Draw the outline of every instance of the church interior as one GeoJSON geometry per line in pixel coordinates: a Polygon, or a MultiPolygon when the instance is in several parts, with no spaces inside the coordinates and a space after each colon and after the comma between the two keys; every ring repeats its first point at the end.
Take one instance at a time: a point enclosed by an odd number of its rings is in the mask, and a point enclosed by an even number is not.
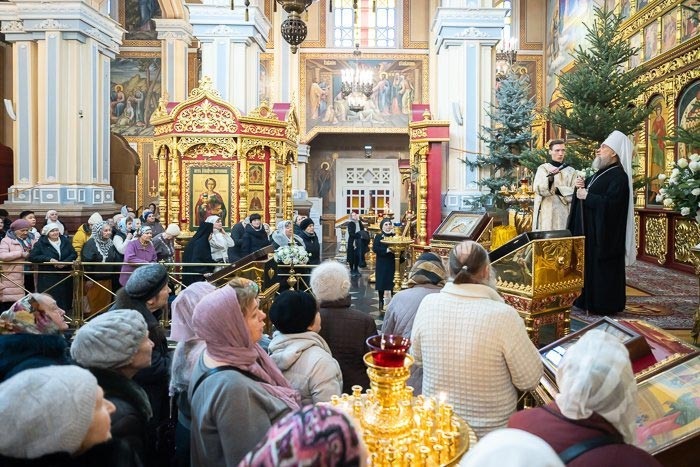
{"type": "MultiPolygon", "coordinates": [[[[460,253],[464,241],[486,252],[494,302],[513,310],[541,369],[535,384],[525,390],[513,382],[518,411],[545,409],[564,400],[565,353],[605,333],[627,350],[636,400],[630,435],[610,421],[619,443],[635,449],[630,465],[691,465],[700,444],[700,150],[700,0],[82,0],[1,0],[0,9],[0,88],[4,101],[0,121],[0,230],[15,240],[16,220],[35,217],[28,229],[49,239],[50,211],[59,213],[66,239],[93,228],[94,213],[116,233],[123,218],[151,227],[150,213],[170,243],[171,254],[157,260],[167,267],[170,297],[155,323],[169,335],[177,318],[173,300],[198,280],[221,290],[241,277],[254,283],[268,341],[280,327],[273,318],[277,298],[294,290],[318,296],[313,271],[330,261],[345,265],[351,306],[371,318],[381,338],[366,348],[367,385],[341,391],[323,401],[352,419],[365,450],[360,462],[317,465],[497,465],[482,455],[496,433],[462,410],[460,396],[438,386],[427,336],[409,328],[403,340],[385,329],[389,317],[431,254],[442,261],[444,291],[473,266],[460,253]],[[620,56],[611,63],[605,123],[584,115],[603,101],[594,74],[582,72],[605,46],[590,40],[607,25],[620,56]],[[255,229],[268,231],[262,245],[232,254],[236,228],[246,229],[258,219],[255,229]],[[623,194],[598,194],[611,167],[623,173],[623,194]],[[211,224],[208,259],[186,253],[211,224]],[[612,200],[628,202],[618,210],[598,211],[599,221],[586,217],[586,212],[612,200]],[[540,225],[551,202],[562,202],[560,222],[540,225]],[[597,311],[600,301],[614,303],[612,283],[619,279],[620,309],[597,311]],[[211,239],[218,233],[233,240],[218,258],[211,239]],[[595,163],[607,147],[617,162],[597,169],[595,163]],[[553,189],[552,180],[569,168],[569,186],[553,189]],[[289,259],[286,243],[304,248],[304,259],[289,259]],[[614,130],[623,131],[627,157],[612,140],[614,130]],[[422,394],[414,379],[418,365],[423,373],[422,394]],[[544,171],[545,194],[538,189],[538,169],[544,171]],[[582,218],[571,221],[570,206],[578,205],[582,218]],[[566,150],[553,166],[555,147],[566,150]],[[311,247],[304,234],[311,223],[311,247]]],[[[65,307],[69,339],[119,302],[119,265],[106,280],[78,253],[55,271],[48,295],[69,283],[65,307]]],[[[40,292],[48,260],[6,256],[0,243],[0,300],[5,311],[22,295],[40,292]],[[21,295],[10,300],[19,269],[21,295]]],[[[569,465],[555,442],[510,420],[507,430],[528,430],[550,444],[559,464],[520,464],[526,451],[498,465],[569,465]]],[[[198,444],[192,440],[192,465],[237,465],[197,456],[198,444]]],[[[255,449],[241,465],[277,465],[282,459],[255,464],[255,449]]],[[[120,251],[121,259],[98,257],[101,262],[130,263],[120,251]]],[[[142,465],[189,465],[158,459],[142,465]]],[[[0,456],[14,457],[0,445],[0,456]]],[[[561,407],[560,417],[574,418],[561,407]]]]}

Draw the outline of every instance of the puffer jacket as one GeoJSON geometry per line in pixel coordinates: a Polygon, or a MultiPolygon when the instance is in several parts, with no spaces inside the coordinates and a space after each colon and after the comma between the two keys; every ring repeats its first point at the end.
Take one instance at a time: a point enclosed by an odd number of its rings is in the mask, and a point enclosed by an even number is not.
{"type": "Polygon", "coordinates": [[[329,402],[332,395],[340,395],[342,391],[342,376],[338,362],[333,358],[327,343],[318,333],[311,331],[301,333],[291,334],[275,333],[269,347],[271,357],[292,387],[300,392],[302,400],[302,405],[313,404],[319,402],[329,402]]]}
{"type": "MultiPolygon", "coordinates": [[[[2,270],[0,277],[0,301],[5,302],[13,302],[23,297],[25,293],[22,287],[24,283],[23,265],[19,264],[1,264],[2,270]]],[[[13,232],[9,232],[0,242],[0,261],[5,262],[24,261],[23,254],[25,250],[18,240],[14,237],[13,232]]]]}

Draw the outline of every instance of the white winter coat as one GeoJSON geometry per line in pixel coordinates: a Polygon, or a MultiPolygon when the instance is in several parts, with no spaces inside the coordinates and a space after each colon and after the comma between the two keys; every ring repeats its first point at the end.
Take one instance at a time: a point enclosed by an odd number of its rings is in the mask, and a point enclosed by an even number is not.
{"type": "Polygon", "coordinates": [[[340,395],[342,391],[342,374],[338,363],[332,356],[327,343],[318,333],[311,331],[295,334],[283,334],[278,331],[274,335],[269,345],[269,350],[271,357],[292,387],[300,392],[302,400],[302,406],[319,402],[329,402],[332,395],[340,395]]]}

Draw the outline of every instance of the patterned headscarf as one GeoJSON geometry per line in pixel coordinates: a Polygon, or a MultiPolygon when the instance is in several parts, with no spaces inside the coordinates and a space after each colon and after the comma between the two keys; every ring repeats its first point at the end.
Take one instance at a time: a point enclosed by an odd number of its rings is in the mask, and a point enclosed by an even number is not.
{"type": "Polygon", "coordinates": [[[276,465],[343,466],[349,467],[366,465],[367,449],[358,434],[357,427],[345,413],[328,405],[309,405],[282,418],[269,429],[264,439],[240,462],[238,467],[259,467],[276,465]]]}
{"type": "Polygon", "coordinates": [[[54,334],[60,332],[55,323],[40,309],[38,294],[30,293],[18,300],[6,311],[0,314],[0,334],[54,334]]]}
{"type": "Polygon", "coordinates": [[[575,420],[586,419],[596,413],[603,417],[619,431],[627,443],[633,443],[635,439],[635,422],[638,410],[637,401],[637,387],[632,370],[628,350],[615,336],[599,330],[590,330],[581,339],[568,349],[558,370],[556,380],[560,393],[555,399],[557,405],[564,416],[575,420]]]}
{"type": "Polygon", "coordinates": [[[300,394],[293,389],[264,349],[256,342],[251,342],[248,327],[242,311],[239,305],[236,292],[231,286],[227,285],[205,296],[195,307],[192,323],[194,332],[206,342],[208,355],[217,360],[249,372],[265,382],[260,383],[267,392],[283,401],[292,409],[299,409],[300,394]]]}
{"type": "Polygon", "coordinates": [[[124,217],[118,221],[117,226],[118,230],[125,235],[129,234],[128,233],[127,228],[127,222],[133,220],[128,216],[124,217]]]}
{"type": "Polygon", "coordinates": [[[102,229],[109,223],[105,221],[101,221],[96,223],[92,227],[92,234],[91,238],[93,238],[98,249],[103,258],[107,258],[109,254],[110,249],[113,245],[112,238],[104,239],[102,236],[102,229]]]}
{"type": "Polygon", "coordinates": [[[448,275],[443,263],[440,257],[433,253],[427,252],[420,255],[409,272],[408,285],[410,287],[423,284],[432,284],[438,286],[444,286],[448,275]]]}

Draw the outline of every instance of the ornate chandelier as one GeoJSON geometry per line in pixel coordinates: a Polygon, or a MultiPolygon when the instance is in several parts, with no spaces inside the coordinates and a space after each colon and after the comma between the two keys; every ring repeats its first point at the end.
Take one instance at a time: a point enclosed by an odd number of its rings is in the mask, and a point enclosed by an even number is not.
{"type": "Polygon", "coordinates": [[[373,91],[373,71],[368,68],[363,68],[359,61],[361,54],[359,48],[359,44],[356,44],[356,48],[353,53],[354,57],[354,67],[347,68],[341,71],[342,81],[341,92],[343,96],[348,102],[349,109],[356,112],[363,110],[365,101],[370,97],[373,91]]]}
{"type": "Polygon", "coordinates": [[[292,53],[296,53],[300,44],[304,41],[307,35],[307,28],[305,22],[300,18],[301,13],[305,12],[311,4],[319,0],[276,0],[288,14],[288,17],[281,23],[281,33],[286,42],[290,44],[292,53]]]}

